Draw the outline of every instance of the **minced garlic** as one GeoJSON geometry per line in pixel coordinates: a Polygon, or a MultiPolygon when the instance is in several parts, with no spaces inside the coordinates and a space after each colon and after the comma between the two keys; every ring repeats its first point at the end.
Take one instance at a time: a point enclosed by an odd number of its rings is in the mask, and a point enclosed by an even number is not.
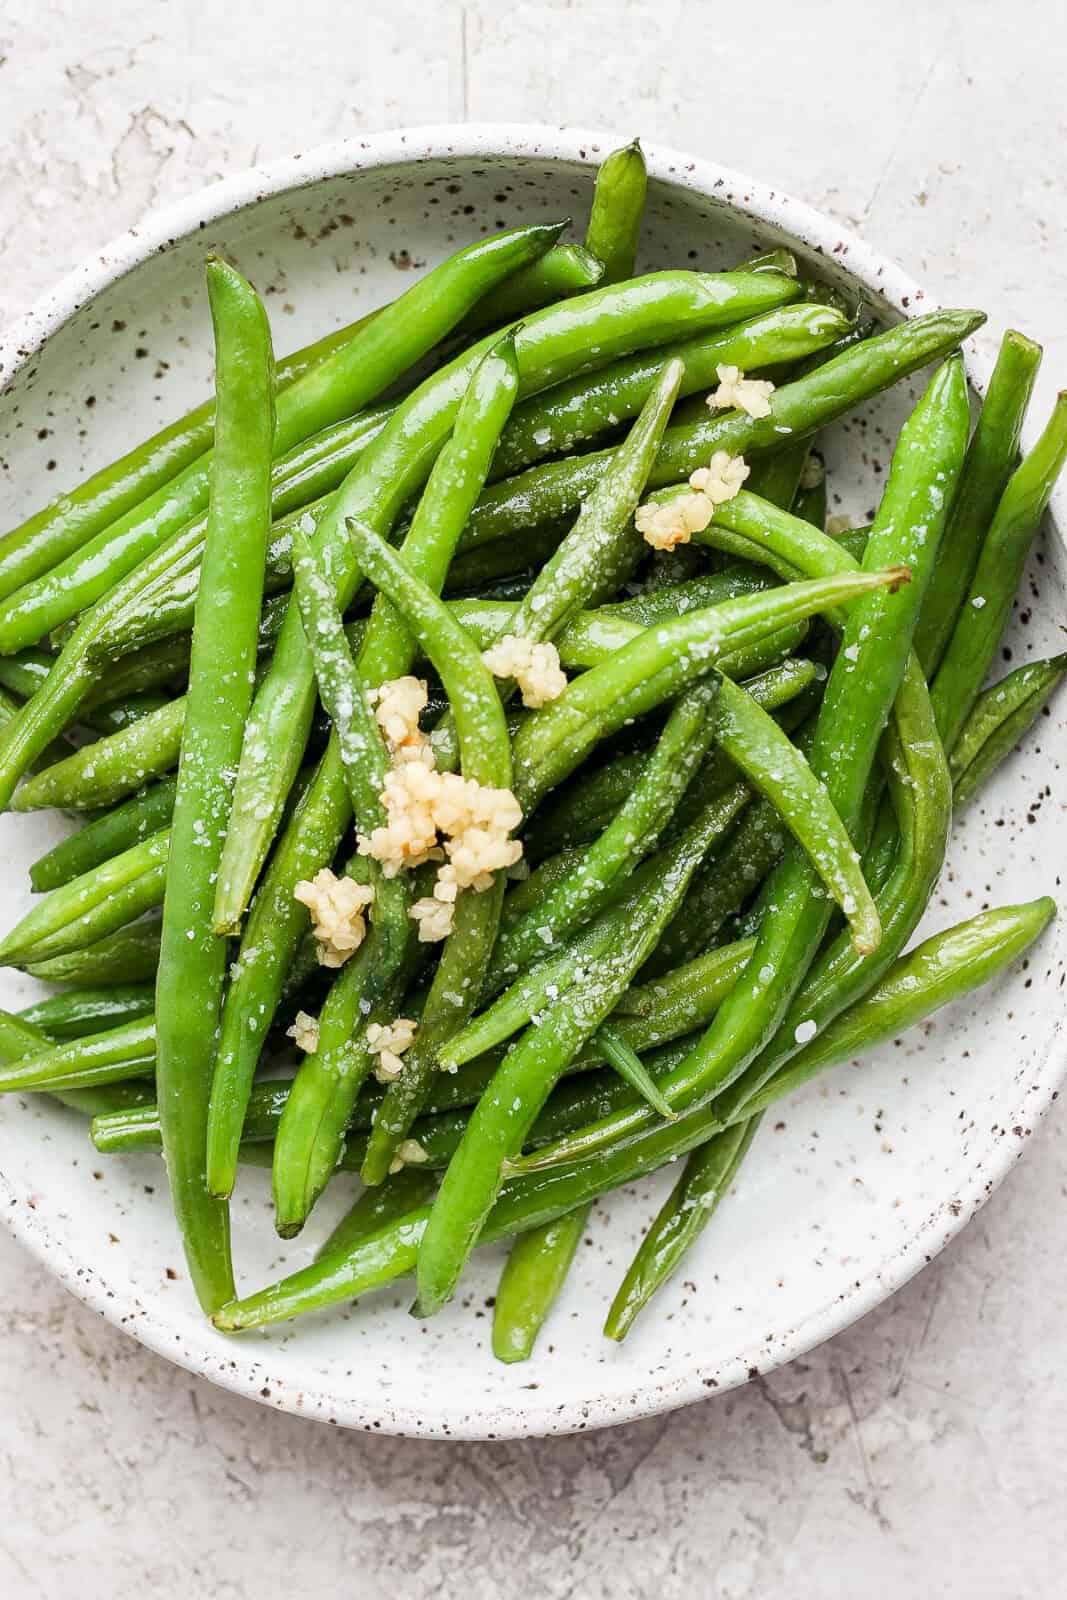
{"type": "Polygon", "coordinates": [[[727,502],[735,497],[750,474],[750,469],[742,456],[735,456],[724,450],[713,452],[708,468],[697,469],[689,478],[690,487],[704,495],[715,505],[727,502]]]}
{"type": "Polygon", "coordinates": [[[816,452],[810,452],[806,458],[799,477],[799,487],[806,490],[810,490],[816,488],[822,484],[825,478],[825,464],[816,452]]]}
{"type": "Polygon", "coordinates": [[[292,1025],[286,1030],[287,1036],[293,1039],[298,1049],[309,1054],[313,1053],[318,1049],[319,1037],[319,1022],[317,1018],[300,1009],[297,1013],[292,1025]]]}
{"type": "Polygon", "coordinates": [[[373,902],[373,889],[347,877],[339,878],[328,868],[322,868],[311,881],[301,880],[294,887],[294,898],[309,908],[312,918],[314,936],[318,942],[318,961],[326,968],[339,968],[358,949],[366,935],[365,909],[373,902]]]}
{"type": "Polygon", "coordinates": [[[692,533],[703,531],[712,520],[714,508],[710,499],[704,494],[694,493],[677,496],[663,503],[650,502],[637,508],[635,515],[635,525],[647,543],[654,549],[670,551],[682,543],[689,543],[692,533]]]}
{"type": "Polygon", "coordinates": [[[413,903],[408,914],[418,925],[418,941],[424,943],[441,941],[448,937],[454,929],[454,904],[442,901],[433,896],[419,898],[413,903]]]}
{"type": "Polygon", "coordinates": [[[717,389],[706,398],[709,409],[740,409],[753,418],[762,418],[771,414],[770,396],[774,393],[774,385],[771,381],[747,378],[737,366],[719,365],[716,370],[719,381],[717,389]]]}
{"type": "Polygon", "coordinates": [[[425,741],[419,725],[419,716],[428,703],[427,682],[410,675],[384,682],[371,696],[376,719],[391,752],[404,747],[419,746],[425,741]]]}
{"type": "Polygon", "coordinates": [[[428,1152],[417,1140],[409,1138],[404,1140],[399,1146],[396,1154],[388,1169],[391,1176],[403,1170],[405,1166],[425,1163],[429,1158],[428,1152]]]}
{"type": "Polygon", "coordinates": [[[838,514],[832,514],[826,518],[825,531],[832,537],[839,537],[841,534],[852,530],[852,520],[848,515],[838,514]]]}
{"type": "Polygon", "coordinates": [[[413,1042],[417,1029],[417,1023],[411,1019],[399,1017],[389,1024],[370,1023],[366,1032],[366,1039],[369,1050],[378,1058],[373,1073],[380,1083],[394,1082],[402,1073],[404,1065],[401,1057],[413,1042]]]}
{"type": "Polygon", "coordinates": [[[558,650],[552,642],[534,641],[506,633],[482,654],[482,660],[493,676],[504,679],[514,678],[521,692],[524,706],[536,709],[558,698],[567,686],[567,679],[561,668],[558,650]]]}
{"type": "Polygon", "coordinates": [[[393,877],[403,868],[414,867],[431,858],[437,849],[437,824],[435,813],[441,778],[434,765],[432,749],[426,745],[421,752],[421,758],[403,760],[389,770],[380,796],[388,817],[387,824],[374,829],[369,837],[359,839],[359,851],[381,862],[385,877],[393,877]]]}

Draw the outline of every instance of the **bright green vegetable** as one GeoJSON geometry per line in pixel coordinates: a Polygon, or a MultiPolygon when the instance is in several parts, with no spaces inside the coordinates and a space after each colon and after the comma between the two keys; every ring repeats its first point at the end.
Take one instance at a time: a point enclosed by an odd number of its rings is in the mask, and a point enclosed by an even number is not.
{"type": "Polygon", "coordinates": [[[216,411],[210,506],[191,650],[187,704],[168,859],[157,986],[157,1087],[164,1151],[172,1199],[194,1288],[208,1314],[232,1292],[228,1206],[208,1191],[205,1166],[208,1104],[228,951],[211,927],[211,904],[231,798],[230,785],[251,700],[265,551],[270,524],[270,460],[275,428],[272,351],[266,314],[252,287],[230,266],[212,259],[208,266],[208,285],[216,347],[216,411]]]}
{"type": "Polygon", "coordinates": [[[519,1236],[512,1248],[498,1284],[493,1313],[492,1347],[495,1358],[507,1364],[529,1359],[540,1331],[562,1288],[588,1221],[589,1205],[583,1205],[568,1214],[519,1236]]]}
{"type": "Polygon", "coordinates": [[[647,171],[639,140],[635,139],[631,144],[608,155],[598,167],[590,216],[585,237],[585,247],[604,264],[604,283],[615,283],[633,276],[647,187],[647,171]]]}

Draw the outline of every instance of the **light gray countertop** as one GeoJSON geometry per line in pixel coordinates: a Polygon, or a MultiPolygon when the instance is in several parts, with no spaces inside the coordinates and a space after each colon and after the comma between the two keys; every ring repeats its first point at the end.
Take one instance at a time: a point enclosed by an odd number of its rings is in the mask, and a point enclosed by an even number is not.
{"type": "MultiPolygon", "coordinates": [[[[104,1600],[147,1583],[156,1596],[436,1596],[717,1597],[732,1600],[939,1594],[945,1600],[1057,1596],[1067,1556],[1060,1485],[1067,1444],[1064,1126],[1054,1111],[1013,1176],[954,1245],[890,1302],[799,1364],[688,1411],[593,1435],[516,1444],[456,1445],[348,1435],[248,1404],[171,1367],[94,1317],[0,1234],[0,1495],[0,1594],[104,1600]]],[[[1059,0],[1017,0],[1013,6],[901,0],[890,11],[831,0],[733,9],[701,0],[554,0],[503,7],[484,0],[400,0],[374,9],[307,0],[295,7],[146,0],[15,0],[0,18],[0,322],[14,315],[86,254],[156,205],[251,163],[359,131],[460,119],[563,122],[612,127],[699,152],[775,183],[855,227],[949,301],[990,310],[989,345],[1014,323],[1047,345],[1039,404],[1067,377],[1066,37],[1059,0]]]]}

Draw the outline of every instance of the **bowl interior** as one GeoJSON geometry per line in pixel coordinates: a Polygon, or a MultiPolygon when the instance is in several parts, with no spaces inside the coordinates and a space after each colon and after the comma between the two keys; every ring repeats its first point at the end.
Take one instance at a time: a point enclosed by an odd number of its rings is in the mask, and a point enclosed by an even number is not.
{"type": "MultiPolygon", "coordinates": [[[[533,1360],[520,1368],[495,1364],[488,1351],[491,1300],[503,1252],[481,1252],[455,1305],[428,1324],[407,1317],[408,1285],[272,1334],[228,1341],[204,1326],[192,1301],[157,1159],[97,1157],[78,1116],[43,1101],[9,1097],[0,1102],[0,1158],[12,1226],[77,1292],[169,1358],[270,1403],[349,1425],[454,1437],[538,1433],[624,1420],[725,1387],[807,1348],[874,1304],[941,1246],[1020,1152],[1058,1077],[1063,935],[1053,927],[1027,964],[911,1035],[826,1075],[768,1116],[731,1197],[684,1268],[620,1349],[601,1337],[602,1316],[639,1237],[675,1173],[665,1173],[598,1204],[565,1292],[533,1360]]],[[[482,232],[537,218],[587,214],[594,150],[563,159],[521,153],[441,155],[322,177],[307,165],[306,184],[214,220],[145,260],[78,310],[15,375],[0,405],[8,525],[208,393],[211,340],[200,272],[206,249],[220,250],[247,271],[267,298],[279,351],[293,348],[397,294],[416,273],[482,232]]],[[[950,860],[924,929],[944,926],[985,906],[1055,891],[1049,865],[1064,853],[1058,775],[1062,720],[1056,709],[956,827],[950,860]]],[[[851,275],[830,231],[794,235],[768,196],[702,181],[654,159],[643,265],[730,266],[757,250],[785,242],[889,321],[901,311],[851,275]]],[[[833,508],[866,520],[876,505],[896,431],[918,389],[903,384],[827,436],[833,508]]],[[[307,1261],[352,1194],[355,1180],[339,1178],[302,1238],[286,1245],[273,1234],[267,1174],[244,1174],[233,1209],[239,1282],[247,1289],[307,1261]]],[[[1015,663],[1059,648],[1065,577],[1060,541],[1046,536],[1031,565],[1005,659],[1015,663]]],[[[26,866],[65,826],[51,816],[0,817],[9,923],[29,905],[26,866]]],[[[27,1005],[40,986],[3,970],[0,1004],[27,1005]]]]}

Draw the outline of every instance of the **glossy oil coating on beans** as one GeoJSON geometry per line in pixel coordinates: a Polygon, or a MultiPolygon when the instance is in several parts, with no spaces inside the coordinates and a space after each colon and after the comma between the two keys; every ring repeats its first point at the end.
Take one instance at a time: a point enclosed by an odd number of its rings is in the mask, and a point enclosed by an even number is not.
{"type": "Polygon", "coordinates": [[[639,141],[635,139],[631,144],[608,155],[598,167],[590,216],[585,235],[585,247],[603,263],[604,281],[610,283],[625,280],[633,275],[647,188],[647,169],[639,141]]]}
{"type": "MultiPolygon", "coordinates": [[[[699,274],[668,272],[597,290],[531,316],[515,333],[521,395],[533,394],[574,373],[703,327],[716,326],[794,297],[795,284],[772,274],[699,274]]],[[[349,604],[361,578],[345,527],[347,518],[362,519],[380,535],[387,535],[405,502],[422,487],[449,432],[473,372],[487,347],[484,341],[423,383],[398,409],[337,492],[315,533],[316,550],[334,584],[342,610],[349,604]]],[[[296,614],[288,616],[278,639],[272,666],[257,695],[252,717],[255,730],[272,728],[273,772],[264,775],[250,746],[250,763],[243,762],[236,790],[242,817],[242,869],[234,878],[225,921],[233,923],[244,908],[269,845],[292,775],[289,764],[300,761],[314,706],[314,676],[296,614]],[[256,795],[254,830],[240,803],[246,782],[256,795]]],[[[369,661],[388,663],[381,677],[399,675],[407,649],[402,630],[384,608],[377,608],[359,666],[372,688],[381,680],[369,661]]],[[[425,531],[414,521],[402,547],[411,569],[438,591],[445,579],[436,538],[427,546],[425,531]]]]}
{"type": "Polygon", "coordinates": [[[157,987],[157,1090],[168,1178],[193,1286],[207,1312],[224,1299],[232,1282],[228,1206],[209,1193],[205,1169],[207,1115],[227,951],[211,927],[211,905],[230,799],[230,775],[236,763],[251,698],[265,549],[270,523],[270,464],[275,422],[270,334],[264,309],[251,286],[226,264],[212,261],[207,273],[216,348],[216,419],[208,525],[193,634],[187,702],[167,870],[157,987]]]}
{"type": "Polygon", "coordinates": [[[493,1312],[492,1348],[495,1358],[506,1363],[525,1361],[531,1355],[539,1333],[564,1284],[588,1221],[589,1205],[584,1205],[540,1228],[532,1229],[520,1235],[512,1247],[497,1287],[493,1312]]]}
{"type": "MultiPolygon", "coordinates": [[[[903,958],[871,994],[855,1008],[845,1050],[850,1056],[857,1047],[897,1033],[906,1018],[912,1025],[948,1001],[960,998],[1010,964],[1039,936],[1054,910],[1051,900],[1039,900],[1029,905],[986,914],[932,939],[915,954],[921,959],[903,958]],[[965,952],[962,970],[952,957],[965,952]],[[896,978],[919,978],[897,986],[896,978]],[[864,1015],[869,1019],[869,1032],[862,1028],[864,1015]]],[[[529,1172],[507,1181],[481,1236],[485,1243],[547,1223],[610,1189],[629,1182],[698,1147],[721,1128],[712,1104],[689,1110],[674,1123],[651,1123],[634,1142],[605,1149],[585,1165],[529,1172]]],[[[316,1263],[224,1309],[214,1317],[217,1326],[229,1331],[266,1325],[332,1305],[412,1273],[429,1217],[429,1207],[419,1207],[356,1245],[323,1255],[316,1263]]]]}
{"type": "MultiPolygon", "coordinates": [[[[969,417],[962,368],[953,360],[939,371],[903,431],[864,561],[907,557],[914,580],[894,596],[880,590],[853,603],[846,620],[842,646],[829,679],[815,730],[811,761],[849,830],[856,826],[877,744],[907,665],[912,633],[965,447],[969,417]]],[[[762,903],[775,909],[763,922],[745,979],[720,1012],[691,1058],[676,1071],[666,1089],[672,1105],[683,1106],[721,1093],[755,1060],[783,1021],[821,941],[829,917],[828,903],[812,896],[813,870],[796,852],[788,853],[763,890],[762,903]]],[[[648,1116],[637,1108],[630,1118],[609,1119],[591,1138],[607,1143],[626,1126],[632,1133],[648,1116]]],[[[811,544],[821,536],[801,523],[797,530],[811,544]]],[[[802,1044],[810,1020],[807,1011],[797,1020],[802,1044]]],[[[840,550],[835,561],[842,566],[851,560],[840,550]]]]}

